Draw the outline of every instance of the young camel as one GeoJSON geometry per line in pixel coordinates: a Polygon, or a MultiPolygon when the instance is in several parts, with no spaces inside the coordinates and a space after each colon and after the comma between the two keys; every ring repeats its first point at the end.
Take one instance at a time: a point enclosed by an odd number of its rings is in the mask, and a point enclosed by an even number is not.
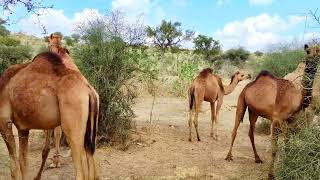
{"type": "Polygon", "coordinates": [[[192,122],[194,124],[197,136],[198,141],[200,141],[198,130],[198,115],[203,101],[210,102],[211,108],[211,131],[210,136],[215,138],[217,140],[218,138],[217,129],[215,126],[215,135],[213,131],[214,125],[217,125],[217,121],[220,109],[223,102],[223,96],[231,93],[235,88],[239,82],[246,79],[251,78],[250,74],[238,71],[231,77],[231,81],[229,85],[224,86],[220,77],[214,74],[212,68],[207,68],[202,70],[198,76],[194,79],[191,86],[188,91],[189,99],[189,123],[188,121],[189,127],[189,141],[192,141],[191,132],[192,126],[192,122]]]}
{"type": "MultiPolygon", "coordinates": [[[[71,148],[72,156],[76,173],[76,179],[93,179],[98,178],[95,161],[93,156],[95,149],[95,140],[98,122],[99,104],[99,97],[95,90],[78,70],[69,55],[67,49],[61,49],[57,49],[57,53],[49,52],[45,52],[37,55],[32,62],[17,71],[12,73],[12,69],[8,69],[4,74],[16,74],[14,76],[4,75],[0,77],[0,96],[1,100],[0,107],[0,132],[7,146],[10,157],[10,167],[12,179],[20,179],[20,172],[23,179],[29,179],[28,172],[28,163],[27,158],[29,129],[52,129],[60,125],[65,133],[71,148]],[[17,127],[19,136],[19,162],[17,158],[15,142],[12,130],[12,123],[17,127]]],[[[43,161],[47,158],[49,151],[49,142],[46,143],[42,156],[43,161]]],[[[35,179],[40,179],[42,169],[40,170],[35,179]]]]}
{"type": "Polygon", "coordinates": [[[233,159],[232,153],[232,149],[236,136],[238,128],[243,119],[246,110],[248,107],[250,126],[249,134],[253,150],[256,163],[262,163],[262,162],[255,148],[254,137],[255,124],[259,116],[266,118],[271,120],[272,158],[269,171],[269,178],[273,179],[273,166],[275,159],[276,152],[275,148],[276,144],[277,133],[275,128],[279,125],[284,134],[285,141],[287,141],[286,135],[287,133],[287,124],[292,116],[299,111],[308,107],[311,101],[313,83],[319,59],[320,51],[315,51],[314,47],[309,48],[308,45],[305,45],[305,50],[307,54],[306,61],[302,83],[303,90],[296,88],[292,82],[284,79],[275,77],[267,71],[262,71],[253,82],[246,85],[239,96],[238,101],[234,128],[232,132],[232,138],[230,148],[226,158],[225,159],[229,161],[233,159]]]}

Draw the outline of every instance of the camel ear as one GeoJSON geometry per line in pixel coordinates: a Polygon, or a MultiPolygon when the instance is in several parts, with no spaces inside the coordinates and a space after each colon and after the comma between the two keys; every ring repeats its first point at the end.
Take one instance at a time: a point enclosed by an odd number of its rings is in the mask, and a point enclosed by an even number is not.
{"type": "Polygon", "coordinates": [[[240,74],[240,71],[236,71],[235,74],[240,74]]]}

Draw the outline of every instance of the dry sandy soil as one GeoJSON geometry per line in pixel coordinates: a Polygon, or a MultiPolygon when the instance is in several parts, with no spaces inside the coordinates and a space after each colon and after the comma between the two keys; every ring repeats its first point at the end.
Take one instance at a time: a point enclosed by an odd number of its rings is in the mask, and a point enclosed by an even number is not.
{"type": "MultiPolygon", "coordinates": [[[[270,159],[266,149],[269,142],[269,137],[265,135],[256,135],[256,143],[258,152],[264,163],[255,165],[250,141],[248,137],[249,123],[247,114],[239,129],[233,152],[234,157],[234,161],[228,162],[224,160],[229,148],[231,133],[234,124],[235,108],[238,96],[241,90],[248,81],[240,83],[232,94],[225,96],[223,105],[219,120],[219,136],[220,140],[216,141],[209,136],[210,132],[210,117],[209,104],[205,102],[202,108],[204,112],[199,115],[199,127],[201,142],[196,141],[194,129],[193,130],[193,142],[188,142],[188,129],[187,122],[188,112],[187,99],[182,99],[170,97],[157,97],[155,106],[154,107],[152,124],[148,123],[152,101],[152,97],[142,97],[138,98],[134,110],[137,116],[135,119],[136,128],[132,133],[132,145],[125,151],[119,150],[113,147],[99,147],[96,152],[99,161],[101,174],[102,179],[266,179],[268,164],[270,159]]],[[[34,177],[41,161],[41,149],[43,144],[43,140],[40,135],[42,131],[33,131],[30,142],[29,155],[31,176],[34,177]]],[[[58,169],[46,169],[43,174],[42,179],[50,180],[63,179],[74,179],[74,171],[70,156],[62,158],[62,167],[58,169]]],[[[4,143],[1,137],[0,146],[0,179],[10,179],[9,168],[5,163],[8,155],[4,143]]],[[[64,149],[62,153],[66,154],[68,149],[64,149]]],[[[51,149],[50,157],[53,152],[51,149]]]]}

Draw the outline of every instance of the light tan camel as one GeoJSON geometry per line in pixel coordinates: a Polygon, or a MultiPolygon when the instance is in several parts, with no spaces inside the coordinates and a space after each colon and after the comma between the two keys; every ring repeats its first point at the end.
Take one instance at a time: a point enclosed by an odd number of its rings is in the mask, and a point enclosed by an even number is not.
{"type": "MultiPolygon", "coordinates": [[[[93,179],[98,178],[95,161],[93,156],[95,149],[95,140],[97,128],[99,107],[99,99],[98,95],[94,89],[77,69],[66,49],[56,49],[58,53],[46,52],[37,55],[32,62],[27,65],[16,72],[12,73],[12,69],[8,69],[4,74],[16,74],[14,76],[4,75],[0,77],[0,96],[1,100],[0,107],[0,130],[8,149],[10,157],[10,167],[12,179],[19,179],[21,170],[22,179],[28,179],[28,163],[27,158],[29,129],[52,129],[60,125],[65,133],[71,148],[76,174],[76,179],[93,179]],[[17,157],[15,143],[12,131],[12,123],[17,127],[19,136],[19,164],[17,157]]],[[[49,142],[47,142],[42,155],[43,161],[47,158],[49,151],[49,142]]],[[[37,175],[36,179],[40,179],[42,168],[37,175]]]]}
{"type": "Polygon", "coordinates": [[[273,165],[275,160],[276,150],[275,151],[277,133],[275,128],[279,126],[284,133],[285,141],[287,141],[286,134],[287,136],[287,125],[292,116],[299,111],[308,107],[311,101],[312,93],[312,89],[314,78],[316,72],[319,59],[319,51],[314,51],[314,48],[310,48],[305,44],[305,51],[307,52],[306,63],[306,67],[304,70],[304,76],[302,82],[303,89],[296,88],[293,83],[287,80],[275,77],[267,71],[262,71],[253,82],[246,85],[239,96],[237,106],[234,128],[232,132],[232,138],[230,148],[227,156],[225,159],[229,161],[233,159],[232,153],[232,149],[236,136],[238,128],[243,119],[246,110],[248,107],[250,126],[249,134],[253,150],[256,163],[262,163],[262,162],[255,148],[254,137],[255,124],[259,116],[272,120],[271,126],[272,152],[272,160],[270,164],[269,178],[273,179],[273,165]]]}
{"type": "Polygon", "coordinates": [[[223,96],[231,93],[235,88],[240,81],[250,78],[250,74],[238,71],[231,77],[231,81],[229,85],[224,86],[220,77],[214,74],[212,68],[207,68],[202,70],[198,76],[194,79],[191,86],[188,91],[189,99],[189,141],[192,141],[191,132],[192,126],[192,122],[194,124],[197,136],[198,141],[200,141],[198,130],[198,116],[201,106],[202,102],[205,101],[210,102],[211,108],[211,131],[210,136],[218,139],[217,129],[215,126],[215,135],[213,131],[214,125],[217,125],[217,121],[220,109],[223,102],[223,96]]]}

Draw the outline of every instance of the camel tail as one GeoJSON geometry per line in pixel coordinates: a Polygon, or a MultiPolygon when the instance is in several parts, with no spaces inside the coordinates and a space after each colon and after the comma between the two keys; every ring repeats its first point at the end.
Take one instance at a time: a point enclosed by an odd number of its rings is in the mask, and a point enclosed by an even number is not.
{"type": "Polygon", "coordinates": [[[191,87],[189,90],[189,109],[192,110],[194,103],[195,99],[194,92],[194,87],[191,87]]]}
{"type": "Polygon", "coordinates": [[[89,101],[88,116],[86,129],[84,141],[84,145],[86,152],[90,153],[92,155],[94,154],[95,150],[96,135],[97,131],[97,127],[99,112],[99,107],[97,98],[95,94],[94,93],[90,93],[89,96],[89,101]]]}
{"type": "Polygon", "coordinates": [[[243,122],[243,120],[247,107],[247,105],[245,101],[245,97],[243,92],[241,92],[241,94],[239,96],[237,106],[236,115],[236,119],[239,123],[239,121],[242,122],[243,122]]]}

